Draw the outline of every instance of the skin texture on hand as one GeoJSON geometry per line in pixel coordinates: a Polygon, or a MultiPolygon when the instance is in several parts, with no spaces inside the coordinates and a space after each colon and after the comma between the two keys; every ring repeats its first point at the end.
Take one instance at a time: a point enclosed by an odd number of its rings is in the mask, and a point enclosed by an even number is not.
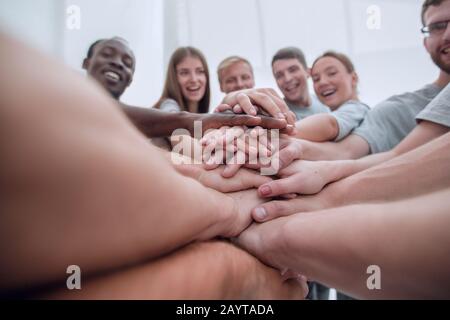
{"type": "Polygon", "coordinates": [[[257,115],[258,111],[257,107],[261,108],[271,116],[278,119],[285,119],[289,125],[295,125],[296,117],[294,113],[290,111],[287,105],[276,92],[274,89],[248,89],[230,93],[224,98],[223,103],[231,107],[231,110],[235,110],[234,107],[238,105],[243,112],[250,115],[257,115]]]}
{"type": "Polygon", "coordinates": [[[175,169],[182,174],[198,181],[205,186],[216,190],[220,192],[227,193],[247,190],[260,187],[262,184],[270,182],[272,179],[269,177],[263,176],[252,170],[241,169],[233,178],[224,178],[222,172],[223,174],[224,167],[219,167],[213,170],[206,170],[203,165],[189,164],[183,164],[179,165],[174,165],[175,169]]]}
{"type": "Polygon", "coordinates": [[[212,113],[214,114],[200,115],[198,120],[194,121],[202,121],[203,125],[203,132],[204,132],[210,129],[218,129],[225,126],[232,127],[242,127],[240,126],[254,127],[259,126],[268,129],[277,129],[281,130],[286,129],[287,125],[286,120],[282,119],[277,119],[265,116],[259,116],[239,115],[223,113],[212,113]]]}
{"type": "Polygon", "coordinates": [[[254,224],[240,235],[235,242],[259,258],[263,262],[280,270],[287,269],[303,274],[311,280],[320,282],[357,298],[398,299],[448,299],[450,295],[450,279],[449,275],[450,261],[448,253],[450,239],[447,227],[450,220],[448,213],[450,205],[450,189],[415,197],[403,199],[399,201],[360,204],[306,213],[300,213],[261,224],[254,224]],[[370,290],[367,284],[369,279],[368,266],[379,266],[381,274],[381,290],[370,290]]]}
{"type": "Polygon", "coordinates": [[[34,297],[41,299],[64,299],[75,300],[79,299],[96,300],[126,300],[130,299],[146,300],[150,299],[165,300],[230,300],[291,299],[302,300],[307,294],[308,290],[306,282],[295,279],[284,281],[279,271],[266,266],[246,252],[229,243],[220,241],[212,241],[193,244],[186,247],[154,262],[149,262],[123,270],[119,270],[84,281],[81,290],[70,291],[66,289],[54,290],[53,292],[38,294],[34,297]]]}
{"type": "MultiPolygon", "coordinates": [[[[449,133],[407,153],[328,185],[319,194],[312,196],[303,196],[287,201],[271,201],[252,211],[256,221],[265,221],[279,217],[301,212],[317,210],[363,202],[386,201],[398,200],[407,197],[417,196],[450,187],[450,172],[447,165],[450,160],[450,133],[449,133]]],[[[338,177],[343,173],[337,170],[332,174],[338,177]]],[[[339,169],[339,165],[332,170],[339,169]]]]}
{"type": "Polygon", "coordinates": [[[258,190],[260,196],[265,198],[285,195],[290,194],[310,195],[319,193],[324,187],[324,186],[333,181],[330,168],[332,164],[325,162],[315,162],[299,160],[296,160],[287,167],[281,170],[278,175],[280,179],[272,181],[261,186],[258,190]]]}

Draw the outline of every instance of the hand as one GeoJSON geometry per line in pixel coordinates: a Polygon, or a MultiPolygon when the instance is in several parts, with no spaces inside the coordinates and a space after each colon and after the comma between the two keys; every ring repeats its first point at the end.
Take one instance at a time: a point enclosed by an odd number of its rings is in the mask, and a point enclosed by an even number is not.
{"type": "Polygon", "coordinates": [[[225,163],[226,167],[222,175],[227,178],[233,177],[244,164],[250,162],[255,162],[262,157],[267,158],[271,156],[271,152],[272,146],[269,140],[268,131],[260,127],[249,129],[245,127],[224,127],[218,130],[210,130],[201,141],[205,148],[205,168],[209,170],[215,169],[221,164],[225,163]]]}
{"type": "Polygon", "coordinates": [[[279,161],[279,169],[281,170],[289,166],[293,161],[297,160],[302,159],[303,148],[303,141],[299,139],[293,138],[285,135],[281,136],[280,141],[279,148],[279,152],[273,156],[278,157],[279,161]]]}
{"type": "Polygon", "coordinates": [[[335,180],[333,167],[334,162],[322,161],[312,161],[296,160],[287,167],[281,170],[278,175],[281,179],[272,181],[261,186],[258,190],[260,196],[267,198],[291,194],[311,195],[316,194],[322,190],[324,186],[335,180]]]}
{"type": "Polygon", "coordinates": [[[218,210],[226,210],[223,216],[227,217],[224,223],[224,232],[220,235],[226,238],[232,238],[236,237],[246,229],[247,229],[252,222],[253,221],[251,213],[253,208],[265,202],[266,200],[259,198],[257,194],[256,190],[248,190],[239,192],[226,194],[227,197],[232,200],[233,208],[218,208],[218,210]]]}
{"type": "Polygon", "coordinates": [[[288,219],[279,219],[277,220],[262,224],[253,224],[232,241],[237,245],[256,257],[267,265],[271,266],[279,270],[282,276],[286,279],[296,279],[307,288],[306,282],[306,278],[289,267],[292,265],[292,254],[286,246],[285,227],[289,221],[288,219]]]}
{"type": "Polygon", "coordinates": [[[260,175],[256,171],[244,169],[240,170],[233,178],[224,178],[222,174],[224,169],[223,166],[210,171],[205,170],[202,165],[187,164],[185,165],[180,165],[176,166],[177,171],[184,175],[192,178],[198,181],[208,188],[211,188],[223,193],[227,193],[240,191],[257,188],[266,183],[270,182],[272,179],[268,177],[260,175]]]}
{"type": "MultiPolygon", "coordinates": [[[[287,127],[287,123],[285,119],[276,119],[271,117],[263,116],[257,116],[241,115],[221,113],[213,113],[215,114],[197,115],[195,116],[198,118],[193,121],[202,121],[202,125],[203,133],[210,129],[218,129],[226,126],[230,127],[241,126],[253,127],[260,126],[267,129],[274,129],[285,130],[287,129],[291,131],[294,130],[292,126],[287,127]]],[[[194,134],[193,129],[190,133],[194,134]]]]}
{"type": "MultiPolygon", "coordinates": [[[[265,111],[271,116],[277,119],[285,119],[289,125],[295,125],[296,117],[294,113],[290,111],[287,105],[276,92],[274,89],[249,89],[235,92],[229,94],[224,98],[223,103],[229,106],[229,110],[238,111],[235,107],[239,106],[238,109],[242,110],[245,114],[256,116],[258,112],[258,107],[265,111]]],[[[220,111],[224,108],[219,107],[220,111]]]]}
{"type": "Polygon", "coordinates": [[[275,200],[260,205],[252,210],[252,216],[255,221],[260,222],[264,222],[279,218],[280,217],[289,216],[298,213],[316,211],[339,206],[340,206],[346,203],[342,200],[345,196],[345,189],[342,189],[340,183],[338,182],[329,185],[321,192],[315,195],[309,196],[300,196],[294,199],[288,200],[275,200]]]}

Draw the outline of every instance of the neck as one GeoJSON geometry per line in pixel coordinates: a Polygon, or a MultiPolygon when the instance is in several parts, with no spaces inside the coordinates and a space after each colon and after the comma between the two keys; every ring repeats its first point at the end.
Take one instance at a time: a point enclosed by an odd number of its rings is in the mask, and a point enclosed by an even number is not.
{"type": "Polygon", "coordinates": [[[353,95],[349,100],[350,101],[355,101],[360,102],[360,100],[357,94],[353,95]]]}
{"type": "Polygon", "coordinates": [[[289,101],[288,99],[288,102],[295,105],[299,107],[310,107],[312,103],[312,100],[308,90],[305,90],[302,95],[301,98],[295,101],[289,101]]]}
{"type": "Polygon", "coordinates": [[[120,102],[120,99],[121,95],[118,95],[111,92],[109,92],[111,97],[115,100],[119,102],[120,102]]]}
{"type": "Polygon", "coordinates": [[[435,84],[441,88],[443,88],[447,86],[447,85],[450,81],[450,74],[445,72],[441,70],[441,71],[438,78],[435,82],[435,84]]]}
{"type": "Polygon", "coordinates": [[[188,109],[187,111],[191,113],[197,113],[198,111],[198,109],[199,103],[197,102],[188,101],[187,105],[188,109]]]}

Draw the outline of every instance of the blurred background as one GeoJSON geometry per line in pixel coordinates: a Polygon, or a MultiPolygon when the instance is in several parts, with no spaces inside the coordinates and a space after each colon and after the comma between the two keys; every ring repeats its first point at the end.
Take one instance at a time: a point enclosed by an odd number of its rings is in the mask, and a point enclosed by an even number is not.
{"type": "Polygon", "coordinates": [[[163,86],[167,63],[173,51],[179,46],[191,45],[200,49],[207,57],[211,74],[212,107],[218,104],[223,96],[219,89],[216,70],[220,61],[231,55],[239,55],[248,59],[254,66],[257,87],[277,87],[271,71],[271,58],[278,49],[287,46],[296,46],[304,50],[309,64],[325,50],[332,49],[348,54],[354,62],[360,77],[360,96],[362,100],[372,106],[392,95],[417,89],[435,80],[439,72],[432,63],[422,44],[420,13],[423,0],[89,0],[0,0],[0,28],[61,59],[70,66],[81,71],[81,65],[90,44],[98,39],[119,36],[128,40],[137,57],[137,67],[134,81],[121,100],[132,105],[149,107],[160,97],[163,86]],[[79,24],[73,19],[79,16],[79,24]]]}

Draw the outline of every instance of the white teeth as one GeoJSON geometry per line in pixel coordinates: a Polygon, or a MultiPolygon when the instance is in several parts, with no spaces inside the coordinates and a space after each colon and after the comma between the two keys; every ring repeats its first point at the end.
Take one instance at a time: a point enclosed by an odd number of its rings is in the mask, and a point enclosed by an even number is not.
{"type": "Polygon", "coordinates": [[[337,91],[333,89],[334,90],[329,90],[322,92],[322,96],[325,96],[326,97],[331,95],[335,93],[337,91]]]}
{"type": "Polygon", "coordinates": [[[448,54],[450,52],[450,48],[447,48],[443,50],[443,53],[448,54]]]}
{"type": "Polygon", "coordinates": [[[291,91],[297,88],[298,87],[297,83],[296,85],[293,85],[288,87],[287,86],[285,90],[287,91],[291,91]]]}
{"type": "Polygon", "coordinates": [[[117,74],[117,73],[110,71],[104,73],[105,77],[106,77],[111,80],[116,81],[120,81],[120,75],[117,74]]]}

